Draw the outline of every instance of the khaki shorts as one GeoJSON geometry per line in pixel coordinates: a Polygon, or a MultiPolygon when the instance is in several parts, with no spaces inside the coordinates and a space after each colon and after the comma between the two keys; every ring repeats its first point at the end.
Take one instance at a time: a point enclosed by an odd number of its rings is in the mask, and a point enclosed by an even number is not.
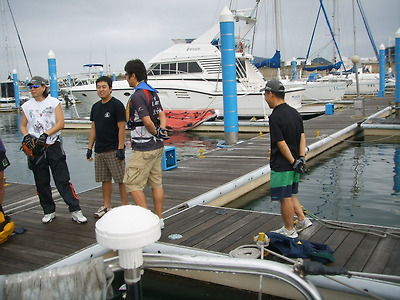
{"type": "Polygon", "coordinates": [[[127,192],[130,192],[138,190],[143,190],[146,185],[152,188],[157,188],[162,187],[162,169],[161,164],[164,148],[159,148],[159,149],[148,151],[140,151],[132,150],[128,164],[125,173],[123,181],[125,185],[127,192]]]}
{"type": "Polygon", "coordinates": [[[117,159],[116,154],[116,150],[111,150],[113,151],[109,151],[101,153],[95,153],[95,182],[104,182],[111,181],[113,178],[116,183],[122,183],[124,175],[125,169],[125,160],[121,161],[117,159]]]}

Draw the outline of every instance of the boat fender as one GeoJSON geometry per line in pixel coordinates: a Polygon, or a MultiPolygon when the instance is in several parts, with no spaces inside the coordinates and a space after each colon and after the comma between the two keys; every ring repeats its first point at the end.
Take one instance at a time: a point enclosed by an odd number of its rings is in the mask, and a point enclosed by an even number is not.
{"type": "Polygon", "coordinates": [[[14,231],[15,227],[15,225],[14,223],[9,216],[4,214],[2,207],[0,205],[0,244],[5,243],[3,242],[7,241],[14,231]]]}
{"type": "Polygon", "coordinates": [[[341,267],[330,267],[326,266],[319,262],[315,261],[303,261],[303,265],[301,266],[301,270],[303,271],[305,275],[348,275],[348,271],[345,268],[341,267]]]}

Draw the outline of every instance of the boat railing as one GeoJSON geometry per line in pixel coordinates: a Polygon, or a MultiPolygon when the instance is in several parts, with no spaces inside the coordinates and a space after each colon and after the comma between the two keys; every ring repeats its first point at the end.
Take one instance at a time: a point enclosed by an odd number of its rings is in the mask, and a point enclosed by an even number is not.
{"type": "MultiPolygon", "coordinates": [[[[237,273],[268,277],[281,280],[289,284],[302,294],[307,299],[323,299],[315,286],[304,278],[299,275],[295,272],[295,266],[291,267],[277,262],[264,260],[257,260],[245,258],[237,258],[217,256],[178,255],[174,254],[143,253],[143,263],[142,267],[146,269],[173,269],[217,272],[237,274],[237,273]]],[[[118,262],[119,258],[117,255],[116,257],[105,259],[105,263],[109,265],[114,272],[123,271],[118,262]]]]}

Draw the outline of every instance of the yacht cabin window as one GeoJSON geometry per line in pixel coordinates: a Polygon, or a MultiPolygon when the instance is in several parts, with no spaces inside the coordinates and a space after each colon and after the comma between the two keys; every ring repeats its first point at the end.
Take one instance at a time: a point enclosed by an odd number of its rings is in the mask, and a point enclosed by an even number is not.
{"type": "Polygon", "coordinates": [[[185,73],[202,73],[202,69],[201,68],[198,64],[197,62],[183,62],[179,63],[170,63],[156,64],[151,66],[149,72],[148,70],[148,75],[161,75],[185,73]]]}

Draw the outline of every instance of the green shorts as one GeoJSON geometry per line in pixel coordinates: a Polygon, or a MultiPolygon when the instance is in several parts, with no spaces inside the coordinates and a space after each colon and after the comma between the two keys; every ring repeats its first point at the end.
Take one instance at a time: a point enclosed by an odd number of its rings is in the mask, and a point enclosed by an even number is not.
{"type": "Polygon", "coordinates": [[[143,190],[147,184],[150,188],[155,188],[162,187],[162,169],[161,165],[164,149],[163,147],[158,149],[149,151],[140,151],[132,150],[128,164],[125,173],[123,182],[125,186],[128,193],[134,191],[139,190],[143,190]]]}
{"type": "Polygon", "coordinates": [[[271,200],[276,201],[281,201],[285,198],[290,198],[294,194],[298,194],[298,186],[299,182],[300,174],[294,171],[275,172],[271,170],[270,190],[271,196],[271,200]]]}

